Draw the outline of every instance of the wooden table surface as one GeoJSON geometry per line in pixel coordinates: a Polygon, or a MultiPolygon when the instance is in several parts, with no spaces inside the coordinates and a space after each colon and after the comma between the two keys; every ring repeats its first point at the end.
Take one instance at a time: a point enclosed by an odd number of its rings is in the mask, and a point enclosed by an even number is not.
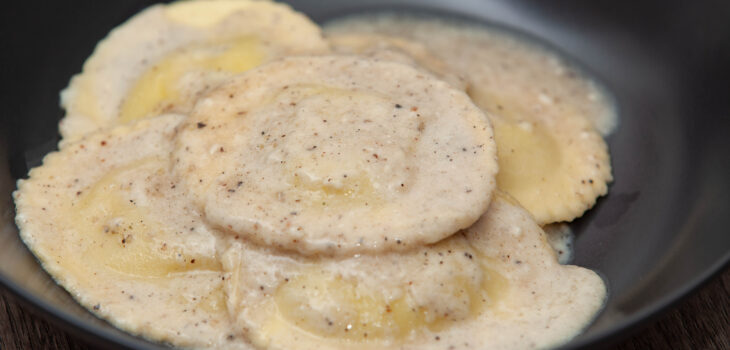
{"type": "MultiPolygon", "coordinates": [[[[659,319],[637,334],[614,347],[619,350],[674,349],[730,349],[730,269],[697,292],[663,315],[659,319]]],[[[23,306],[7,296],[6,292],[0,290],[0,350],[37,349],[88,350],[89,346],[53,325],[27,312],[23,306]]]]}

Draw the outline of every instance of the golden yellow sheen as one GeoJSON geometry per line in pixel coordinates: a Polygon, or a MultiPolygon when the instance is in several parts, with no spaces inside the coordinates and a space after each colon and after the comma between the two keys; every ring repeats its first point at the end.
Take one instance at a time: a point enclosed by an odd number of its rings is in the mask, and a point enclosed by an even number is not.
{"type": "Polygon", "coordinates": [[[131,172],[148,170],[151,174],[164,171],[160,165],[165,163],[160,159],[152,158],[138,161],[108,173],[89,189],[83,193],[73,212],[73,219],[82,251],[79,255],[110,270],[130,276],[148,278],[160,278],[176,273],[194,270],[220,270],[220,263],[213,257],[189,255],[178,247],[169,246],[162,240],[155,237],[172,234],[165,225],[154,220],[149,214],[149,209],[136,203],[123,195],[125,180],[131,172]]]}
{"type": "Polygon", "coordinates": [[[193,72],[217,72],[238,73],[246,71],[261,64],[266,58],[257,37],[247,36],[227,42],[220,43],[208,43],[188,48],[174,52],[146,71],[128,93],[120,109],[120,121],[123,123],[163,112],[168,106],[182,103],[181,99],[188,96],[181,94],[181,80],[185,74],[193,72]]]}
{"type": "Polygon", "coordinates": [[[497,176],[497,187],[520,199],[526,198],[525,191],[531,191],[540,186],[551,186],[555,179],[555,174],[561,171],[562,156],[560,148],[551,134],[538,123],[505,121],[499,118],[492,118],[496,141],[498,145],[498,154],[499,172],[497,176]]]}
{"type": "Polygon", "coordinates": [[[93,85],[91,81],[87,78],[79,78],[79,90],[77,99],[73,102],[74,104],[74,108],[78,110],[79,112],[98,120],[101,113],[98,103],[93,93],[93,85]]]}
{"type": "Polygon", "coordinates": [[[321,182],[310,181],[303,176],[292,176],[291,184],[294,189],[303,194],[302,200],[309,204],[310,209],[324,208],[330,206],[337,208],[361,206],[366,204],[371,205],[379,205],[384,204],[384,200],[373,187],[371,180],[366,175],[358,175],[349,177],[343,180],[340,186],[331,186],[321,182]]]}
{"type": "Polygon", "coordinates": [[[539,224],[573,220],[594,204],[596,197],[607,192],[607,182],[611,180],[609,156],[605,142],[578,111],[566,104],[549,112],[542,106],[523,103],[515,96],[473,87],[468,91],[475,103],[489,113],[494,130],[498,153],[499,172],[497,176],[497,186],[518,200],[522,206],[530,212],[539,224]]]}
{"type": "MultiPolygon", "coordinates": [[[[313,270],[292,279],[278,288],[274,295],[277,315],[270,317],[260,335],[264,338],[275,337],[278,332],[287,332],[295,328],[312,336],[325,338],[333,341],[344,340],[355,342],[374,342],[385,341],[389,343],[401,341],[413,334],[425,330],[436,332],[443,330],[453,323],[452,315],[438,313],[428,305],[419,305],[409,293],[406,280],[398,298],[390,300],[379,290],[369,289],[361,285],[357,281],[313,270]]],[[[483,264],[481,268],[484,278],[480,286],[462,275],[454,275],[445,283],[449,288],[444,298],[468,306],[468,317],[474,317],[486,307],[498,301],[509,286],[506,278],[483,264]]]]}

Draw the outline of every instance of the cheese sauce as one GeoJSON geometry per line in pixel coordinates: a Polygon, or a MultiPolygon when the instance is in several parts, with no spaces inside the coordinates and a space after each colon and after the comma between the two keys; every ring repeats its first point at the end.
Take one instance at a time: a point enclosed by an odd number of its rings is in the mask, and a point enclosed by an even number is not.
{"type": "Polygon", "coordinates": [[[618,123],[608,95],[557,56],[513,36],[484,27],[432,18],[384,15],[349,18],[330,23],[323,38],[317,26],[304,16],[274,2],[221,0],[216,2],[189,1],[151,7],[113,31],[62,95],[68,114],[60,129],[65,141],[22,181],[14,194],[21,237],[56,281],[89,310],[127,332],[183,348],[275,349],[535,349],[563,345],[585,328],[600,310],[607,293],[604,281],[594,271],[571,265],[573,235],[566,223],[592,207],[612,179],[607,147],[603,139],[618,123]],[[353,223],[331,228],[344,218],[353,223]],[[417,153],[419,163],[405,157],[417,153]]]}

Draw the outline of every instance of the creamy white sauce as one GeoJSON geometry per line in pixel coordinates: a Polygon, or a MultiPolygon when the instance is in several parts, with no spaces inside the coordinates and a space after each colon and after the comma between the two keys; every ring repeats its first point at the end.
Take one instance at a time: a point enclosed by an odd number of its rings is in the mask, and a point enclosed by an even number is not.
{"type": "Polygon", "coordinates": [[[248,74],[233,78],[213,91],[200,102],[178,134],[174,168],[204,209],[209,223],[259,244],[279,247],[302,254],[334,254],[371,253],[406,249],[439,241],[473,224],[485,212],[495,186],[496,148],[491,128],[482,111],[474,105],[466,94],[405,64],[359,57],[333,55],[312,57],[292,57],[268,64],[248,74]]]}
{"type": "Polygon", "coordinates": [[[559,103],[571,105],[592,122],[595,128],[604,136],[609,135],[617,126],[618,120],[613,98],[595,81],[586,77],[578,68],[568,63],[558,55],[536,44],[504,30],[477,24],[435,17],[387,13],[347,17],[329,22],[324,27],[325,34],[373,33],[411,39],[431,49],[433,54],[445,61],[453,69],[464,69],[456,73],[472,79],[484,79],[487,84],[500,84],[502,88],[518,91],[524,95],[524,103],[533,108],[550,108],[559,103]],[[479,67],[475,67],[475,58],[478,58],[479,67]]]}
{"type": "Polygon", "coordinates": [[[519,349],[548,348],[565,343],[586,327],[603,305],[607,289],[600,277],[592,271],[579,267],[559,264],[542,230],[517,203],[498,193],[493,200],[487,213],[473,226],[436,244],[401,253],[338,259],[284,255],[235,242],[223,258],[224,270],[231,273],[233,283],[226,283],[226,291],[240,327],[245,330],[253,343],[267,349],[333,350],[358,349],[398,350],[415,349],[519,349]]]}
{"type": "MultiPolygon", "coordinates": [[[[163,160],[170,154],[178,120],[167,121],[158,117],[102,133],[94,133],[49,157],[16,191],[17,219],[25,241],[44,263],[44,267],[85,306],[124,330],[184,347],[249,349],[251,341],[262,348],[298,349],[370,349],[543,348],[564,344],[581,331],[598,312],[605,298],[605,284],[594,272],[576,266],[558,266],[550,247],[556,251],[560,264],[569,264],[573,255],[573,234],[565,223],[547,226],[545,236],[531,215],[505,195],[491,202],[489,211],[475,225],[434,245],[404,253],[391,252],[388,256],[308,257],[262,245],[254,247],[208,223],[189,200],[185,187],[164,171],[146,163],[137,164],[146,151],[163,160]],[[116,188],[107,195],[134,195],[135,200],[117,202],[90,201],[89,206],[107,205],[110,215],[126,213],[141,223],[151,220],[126,206],[149,206],[157,209],[147,211],[172,237],[166,237],[157,230],[134,231],[135,242],[122,235],[119,249],[98,238],[107,234],[105,225],[89,224],[85,233],[67,212],[79,209],[66,207],[102,187],[116,188]],[[356,339],[341,333],[371,328],[350,322],[342,309],[355,310],[353,319],[367,319],[374,305],[389,313],[392,302],[406,299],[408,306],[398,312],[422,324],[417,327],[406,321],[404,331],[394,336],[383,330],[381,339],[356,339]],[[105,270],[78,257],[69,258],[69,236],[101,252],[89,257],[112,266],[105,270]],[[114,178],[106,186],[102,180],[124,165],[135,171],[136,183],[156,184],[121,192],[125,182],[114,178]],[[324,291],[298,294],[286,289],[287,282],[297,286],[334,287],[326,291],[342,299],[332,301],[324,291]],[[140,257],[154,261],[168,261],[168,265],[136,267],[140,257]],[[412,305],[426,305],[423,320],[408,313],[412,305]],[[104,163],[86,174],[73,164],[104,163]],[[354,304],[349,302],[351,284],[358,295],[354,304]],[[160,253],[176,247],[188,255],[160,253]],[[334,333],[327,328],[334,323],[345,326],[334,333]],[[108,257],[113,252],[124,264],[108,257]],[[169,206],[161,198],[171,198],[169,206]],[[374,298],[361,298],[370,292],[374,298]]],[[[466,24],[452,24],[449,30],[440,31],[443,20],[411,20],[385,15],[342,20],[331,25],[328,30],[373,32],[402,35],[443,48],[461,44],[466,53],[483,55],[483,81],[518,82],[509,88],[524,92],[526,105],[549,109],[561,100],[585,115],[604,136],[615,127],[616,117],[607,95],[553,54],[506,34],[466,24]],[[474,36],[487,40],[489,49],[471,47],[474,36]]],[[[451,67],[464,66],[461,76],[468,74],[474,57],[456,58],[445,51],[435,53],[451,67]]],[[[107,227],[123,222],[113,217],[107,227]]],[[[206,125],[196,122],[195,129],[206,125]]]]}
{"type": "Polygon", "coordinates": [[[559,263],[564,265],[572,262],[574,257],[574,245],[575,235],[569,225],[562,223],[553,224],[547,225],[543,228],[547,236],[548,242],[557,254],[559,263]]]}

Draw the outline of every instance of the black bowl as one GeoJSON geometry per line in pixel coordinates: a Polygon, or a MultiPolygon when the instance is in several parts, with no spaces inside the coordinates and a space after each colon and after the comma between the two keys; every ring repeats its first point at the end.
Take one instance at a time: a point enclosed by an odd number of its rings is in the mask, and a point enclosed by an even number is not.
{"type": "MultiPolygon", "coordinates": [[[[730,256],[730,150],[730,2],[685,2],[545,1],[413,0],[392,1],[294,0],[291,5],[321,22],[351,13],[388,8],[418,10],[456,16],[512,29],[556,49],[599,80],[614,95],[620,115],[620,126],[609,138],[615,180],[607,197],[585,216],[572,224],[577,233],[575,263],[599,271],[609,283],[610,297],[604,310],[586,331],[564,347],[583,348],[618,340],[627,331],[666,308],[726,266],[730,256]]],[[[2,53],[0,96],[3,129],[0,135],[0,203],[3,215],[0,225],[0,284],[50,318],[93,344],[123,348],[158,348],[153,344],[119,331],[82,309],[48,277],[18,239],[11,197],[15,179],[22,177],[57,143],[57,122],[63,113],[58,107],[58,93],[109,30],[149,4],[142,0],[107,2],[87,0],[83,1],[38,3],[20,2],[3,5],[2,53]]]]}

